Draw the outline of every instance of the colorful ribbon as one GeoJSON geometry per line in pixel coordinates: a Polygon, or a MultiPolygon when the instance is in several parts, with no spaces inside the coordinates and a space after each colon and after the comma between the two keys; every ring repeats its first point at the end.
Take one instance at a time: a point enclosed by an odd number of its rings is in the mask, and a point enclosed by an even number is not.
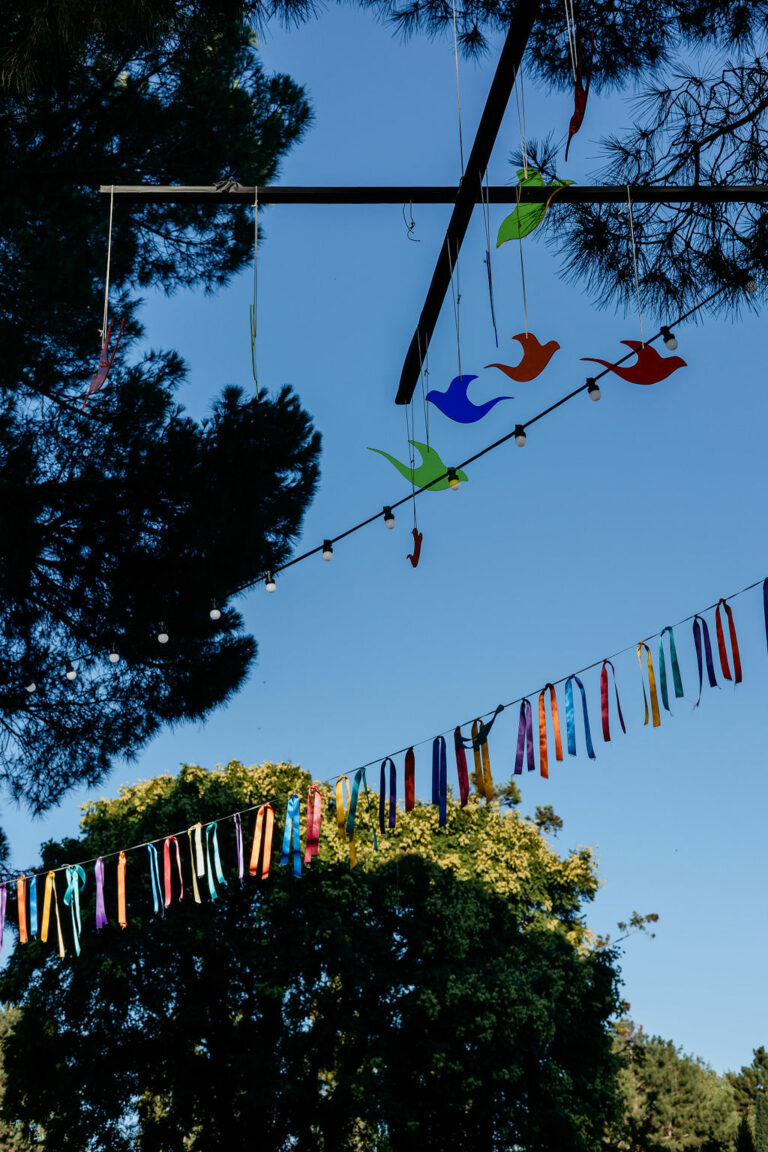
{"type": "MultiPolygon", "coordinates": [[[[346,782],[347,796],[347,807],[350,807],[350,789],[348,777],[344,775],[338,778],[335,788],[336,810],[337,828],[339,837],[345,844],[347,840],[347,832],[346,827],[347,815],[344,805],[344,786],[346,782]]],[[[357,857],[354,837],[349,837],[350,867],[356,867],[357,857]]]]}
{"type": "Polygon", "coordinates": [[[118,920],[119,926],[124,930],[127,926],[126,901],[126,856],[124,851],[119,852],[117,871],[118,899],[118,920]]]}
{"type": "MultiPolygon", "coordinates": [[[[365,768],[359,768],[355,774],[352,787],[346,828],[350,842],[353,837],[360,786],[364,786],[368,807],[369,817],[371,812],[370,796],[368,788],[365,768]]],[[[378,849],[377,837],[375,823],[371,820],[373,836],[374,852],[378,849]]]]}
{"type": "Polygon", "coordinates": [[[523,758],[527,750],[527,766],[529,771],[535,771],[535,765],[532,726],[532,710],[530,701],[524,697],[520,705],[517,745],[514,771],[516,775],[522,773],[523,758]]]}
{"type": "Polygon", "coordinates": [[[716,613],[716,630],[721,668],[724,678],[729,680],[733,679],[736,684],[742,682],[742,673],[739,647],[734,623],[732,610],[723,597],[718,602],[716,613]],[[732,678],[728,660],[720,612],[721,606],[724,608],[728,621],[734,669],[734,673],[732,678]]]}
{"type": "Polygon", "coordinates": [[[187,830],[189,844],[193,890],[193,896],[196,903],[202,903],[196,877],[204,875],[204,860],[202,842],[202,824],[198,822],[187,830]],[[194,834],[194,848],[193,845],[193,832],[194,834]]]}
{"type": "Polygon", "coordinates": [[[576,748],[575,721],[573,698],[573,682],[579,688],[581,696],[587,754],[590,759],[595,759],[595,754],[592,743],[586,695],[583,684],[577,675],[572,675],[567,680],[565,685],[567,745],[569,755],[576,756],[576,748]]]}
{"type": "Polygon", "coordinates": [[[249,867],[249,875],[258,875],[258,864],[260,855],[262,860],[261,873],[261,879],[265,880],[269,877],[271,861],[274,820],[274,811],[271,804],[265,803],[258,808],[256,816],[253,841],[249,867]]]}
{"type": "Polygon", "coordinates": [[[610,742],[609,698],[608,677],[607,667],[610,667],[613,674],[617,713],[622,730],[626,735],[626,728],[621,708],[616,678],[615,669],[611,661],[607,659],[603,661],[600,678],[601,708],[603,737],[606,742],[610,742]]]}
{"type": "Polygon", "coordinates": [[[47,942],[49,929],[51,902],[54,907],[56,920],[59,954],[61,959],[65,957],[65,950],[60,918],[56,886],[56,876],[54,870],[50,870],[46,875],[41,934],[42,941],[47,942]]]}
{"type": "Polygon", "coordinates": [[[311,785],[308,791],[306,845],[304,861],[305,865],[309,864],[312,858],[318,854],[322,806],[322,796],[318,785],[311,785]]]}
{"type": "Polygon", "coordinates": [[[647,643],[641,642],[637,646],[637,656],[640,667],[645,710],[644,725],[648,724],[649,717],[648,698],[642,673],[642,649],[645,648],[647,655],[647,665],[652,721],[654,727],[660,726],[660,715],[651,653],[647,643]]]}
{"type": "Polygon", "coordinates": [[[183,899],[184,890],[182,869],[179,845],[176,837],[172,835],[165,838],[164,846],[164,907],[170,907],[172,893],[171,842],[175,847],[176,861],[179,879],[179,900],[183,899]]]}
{"type": "Polygon", "coordinates": [[[415,756],[413,746],[406,751],[404,772],[405,780],[405,811],[410,812],[415,807],[415,756]]]}
{"type": "Polygon", "coordinates": [[[563,761],[563,755],[555,686],[549,682],[540,693],[538,703],[539,743],[540,767],[540,775],[544,778],[548,778],[548,757],[546,715],[546,693],[549,688],[552,723],[555,745],[556,761],[563,761]]]}
{"type": "Polygon", "coordinates": [[[300,822],[300,804],[298,795],[294,793],[289,797],[287,804],[284,835],[280,865],[284,866],[288,863],[291,850],[291,838],[293,842],[293,872],[295,877],[301,878],[300,822]]]}
{"type": "Polygon", "coordinates": [[[387,827],[394,829],[396,825],[396,791],[397,777],[395,764],[391,758],[386,758],[382,762],[380,772],[379,815],[379,825],[382,836],[385,832],[387,827]],[[386,767],[389,763],[389,791],[388,814],[387,819],[387,806],[385,801],[386,783],[386,767]]]}
{"type": "Polygon", "coordinates": [[[222,869],[219,851],[217,828],[217,821],[210,821],[205,828],[205,839],[209,892],[212,900],[216,899],[218,894],[214,882],[214,867],[215,869],[215,878],[219,885],[226,886],[226,881],[222,869]],[[211,856],[211,849],[213,849],[213,863],[211,856]]]}
{"type": "Polygon", "coordinates": [[[236,848],[238,868],[238,877],[242,886],[244,875],[244,859],[243,842],[241,818],[239,813],[235,813],[233,819],[235,830],[236,848]]]}
{"type": "Polygon", "coordinates": [[[487,739],[483,741],[480,749],[476,745],[481,723],[477,718],[473,723],[471,732],[474,760],[475,780],[478,794],[489,802],[493,799],[494,792],[487,739]]]}
{"type": "Polygon", "coordinates": [[[66,867],[67,887],[63,898],[64,904],[70,907],[75,955],[80,956],[80,933],[82,928],[80,906],[80,885],[85,885],[86,875],[82,866],[75,865],[66,867]]]}
{"type": "Polygon", "coordinates": [[[155,915],[159,912],[164,916],[164,908],[162,896],[158,854],[154,844],[150,843],[147,846],[149,857],[151,885],[153,902],[153,911],[155,915]]]}
{"type": "Polygon", "coordinates": [[[454,742],[460,798],[460,803],[462,807],[468,803],[469,791],[469,781],[467,761],[460,727],[457,726],[454,732],[454,742]]]}
{"type": "Polygon", "coordinates": [[[95,914],[97,931],[106,926],[108,922],[105,909],[104,886],[104,862],[101,856],[96,860],[94,869],[96,888],[96,909],[95,914]]]}
{"type": "Polygon", "coordinates": [[[682,698],[684,694],[682,682],[675,644],[674,634],[672,626],[667,626],[661,632],[659,642],[659,674],[662,702],[666,710],[671,713],[668,694],[667,676],[663,640],[665,633],[669,632],[670,661],[672,670],[675,698],[682,698]]]}
{"type": "Polygon", "coordinates": [[[702,637],[703,632],[704,652],[709,683],[711,687],[717,687],[710,638],[707,624],[703,617],[696,615],[693,619],[693,634],[696,650],[699,681],[699,694],[695,707],[699,706],[702,694],[703,680],[702,637]]]}
{"type": "Polygon", "coordinates": [[[30,877],[28,886],[29,890],[29,901],[30,921],[29,932],[30,938],[34,938],[37,934],[38,930],[37,880],[37,876],[30,877]]]}
{"type": "Polygon", "coordinates": [[[16,881],[16,888],[18,913],[19,941],[22,945],[28,942],[27,916],[26,897],[26,878],[23,873],[16,881]]]}
{"type": "Polygon", "coordinates": [[[438,826],[443,828],[447,822],[447,755],[446,742],[443,736],[434,738],[432,756],[432,804],[437,806],[439,811],[438,826]]]}

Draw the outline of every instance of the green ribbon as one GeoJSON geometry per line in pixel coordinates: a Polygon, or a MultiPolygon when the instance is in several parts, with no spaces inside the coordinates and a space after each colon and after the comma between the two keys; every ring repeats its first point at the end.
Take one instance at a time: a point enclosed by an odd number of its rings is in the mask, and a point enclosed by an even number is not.
{"type": "Polygon", "coordinates": [[[214,865],[216,879],[220,885],[225,885],[226,881],[222,869],[220,858],[217,831],[217,822],[213,821],[206,825],[205,832],[208,883],[211,899],[216,899],[217,893],[213,878],[214,872],[214,865]],[[213,848],[213,867],[211,859],[211,844],[213,848]]]}
{"type": "Polygon", "coordinates": [[[663,705],[667,711],[671,712],[669,701],[667,674],[663,644],[664,634],[668,632],[669,636],[670,660],[675,694],[675,698],[682,698],[684,693],[676,650],[674,635],[672,626],[666,626],[660,634],[659,651],[660,685],[663,705]]]}

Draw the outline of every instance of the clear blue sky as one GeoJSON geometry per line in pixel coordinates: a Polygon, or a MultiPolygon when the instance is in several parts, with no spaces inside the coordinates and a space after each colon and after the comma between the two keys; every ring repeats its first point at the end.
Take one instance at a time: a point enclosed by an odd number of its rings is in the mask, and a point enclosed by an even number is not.
{"type": "MultiPolygon", "coordinates": [[[[511,444],[476,463],[459,493],[426,494],[417,505],[424,549],[418,571],[409,565],[411,517],[404,510],[393,533],[378,524],[337,545],[332,565],[315,558],[286,572],[274,597],[258,589],[242,600],[244,614],[259,643],[259,662],[238,698],[206,723],[163,733],[134,764],[117,767],[100,792],[112,796],[122,782],[176,770],[179,764],[292,759],[323,779],[425,738],[611,653],[768,573],[765,541],[765,397],[763,319],[734,324],[721,320],[679,329],[680,350],[689,367],[651,389],[605,379],[600,405],[581,397],[532,429],[524,451],[511,444]]],[[[552,766],[550,781],[523,776],[523,811],[550,802],[565,821],[559,848],[596,847],[603,887],[588,915],[591,927],[605,934],[634,909],[661,914],[656,940],[630,940],[622,967],[634,1019],[723,1069],[749,1062],[752,1047],[768,1042],[764,959],[768,951],[764,861],[768,666],[758,590],[735,601],[745,683],[707,694],[694,711],[696,665],[689,624],[677,633],[687,697],[657,731],[642,726],[642,688],[633,650],[616,661],[629,734],[606,746],[600,737],[597,672],[586,675],[597,754],[552,766]]],[[[409,242],[399,207],[288,207],[263,211],[258,355],[262,385],[272,391],[287,381],[296,389],[323,435],[322,480],[300,547],[312,546],[405,494],[408,486],[369,444],[406,458],[404,410],[393,404],[399,374],[449,214],[449,207],[414,207],[417,243],[409,242]]],[[[262,40],[265,65],[305,84],[317,117],[312,129],[282,167],[282,183],[451,183],[459,177],[453,56],[450,41],[399,43],[386,28],[354,8],[332,8],[317,22],[287,33],[273,26],[262,40]]],[[[473,396],[516,395],[475,426],[456,425],[432,410],[431,439],[447,462],[463,459],[585,379],[579,356],[614,357],[623,338],[638,338],[637,316],[615,315],[560,279],[552,255],[534,239],[525,246],[530,326],[542,341],[556,338],[562,349],[539,380],[506,388],[504,376],[479,370],[489,361],[518,355],[510,337],[523,329],[518,252],[511,244],[494,255],[501,348],[497,356],[488,314],[482,218],[478,210],[462,252],[462,370],[479,373],[473,396]]],[[[144,314],[149,346],[178,348],[191,367],[183,402],[198,416],[224,383],[251,386],[248,330],[249,272],[222,293],[148,299],[144,314]]],[[[631,106],[615,96],[593,97],[563,176],[586,181],[600,135],[629,121],[631,106]]],[[[17,863],[28,863],[41,839],[76,831],[77,806],[89,793],[75,794],[41,822],[16,809],[5,817],[17,863]]],[[[527,82],[528,135],[564,134],[572,108],[570,95],[538,92],[527,82]]],[[[474,134],[499,44],[488,58],[461,68],[464,141],[474,134]]],[[[455,329],[448,305],[429,353],[432,385],[444,388],[456,371],[455,329]]],[[[513,769],[517,719],[510,710],[496,723],[491,748],[494,776],[503,781],[513,769]]],[[[490,167],[491,184],[513,179],[507,157],[520,144],[517,117],[510,107],[490,167]]],[[[417,758],[418,785],[426,792],[429,746],[417,758]]],[[[648,314],[647,331],[667,318],[648,314]]],[[[506,210],[492,209],[494,232],[506,210]]]]}

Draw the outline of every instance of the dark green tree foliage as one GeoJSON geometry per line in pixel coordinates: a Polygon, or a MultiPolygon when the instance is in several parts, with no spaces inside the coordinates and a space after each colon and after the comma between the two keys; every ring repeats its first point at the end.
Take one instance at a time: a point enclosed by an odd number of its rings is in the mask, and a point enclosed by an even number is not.
{"type": "Polygon", "coordinates": [[[742,1117],[739,1124],[736,1141],[735,1152],[756,1152],[755,1144],[751,1128],[749,1122],[746,1117],[742,1117]]]}
{"type": "MultiPolygon", "coordinates": [[[[55,948],[36,942],[15,949],[0,989],[3,998],[19,1001],[21,1012],[6,1047],[6,1115],[27,1125],[43,1124],[42,1149],[162,1152],[216,1152],[252,1144],[263,1150],[422,1152],[528,1149],[598,1150],[604,1118],[612,1113],[614,1060],[607,1020],[617,1004],[613,956],[581,951],[549,913],[549,924],[527,891],[549,883],[532,857],[527,883],[511,898],[441,862],[461,852],[463,834],[497,836],[498,810],[451,805],[448,833],[436,837],[426,808],[398,819],[413,829],[433,857],[370,850],[370,829],[359,812],[360,864],[353,870],[341,859],[333,819],[323,825],[320,856],[298,881],[277,863],[279,838],[269,882],[237,884],[232,825],[221,820],[218,831],[228,884],[212,902],[202,879],[203,905],[191,901],[188,845],[182,837],[185,895],[153,919],[145,854],[131,854],[128,877],[129,927],[123,932],[114,923],[114,859],[108,863],[108,926],[97,935],[89,926],[80,958],[58,959],[55,948]]],[[[105,803],[88,816],[83,839],[45,846],[45,864],[91,855],[254,802],[248,769],[232,765],[208,784],[196,768],[143,785],[140,803],[105,803]]],[[[305,796],[309,776],[285,765],[263,772],[280,820],[291,788],[305,796]]],[[[512,813],[500,822],[519,831],[521,854],[526,843],[552,857],[535,832],[512,813]]],[[[90,877],[84,914],[91,925],[93,893],[90,877]]],[[[565,898],[554,886],[550,906],[565,898]]]]}
{"type": "MultiPolygon", "coordinates": [[[[0,589],[4,607],[0,636],[0,779],[39,809],[79,780],[97,781],[116,755],[131,754],[163,723],[204,715],[241,685],[256,651],[239,615],[225,604],[237,589],[286,558],[317,482],[319,439],[290,391],[256,402],[230,387],[215,401],[210,419],[197,423],[185,416],[175,397],[186,370],[175,352],[139,352],[138,285],[217,287],[252,256],[252,220],[246,208],[156,205],[115,208],[112,256],[112,315],[128,321],[117,362],[106,384],[82,413],[81,402],[97,365],[106,261],[107,206],[96,190],[100,183],[200,183],[232,174],[249,183],[269,183],[284,152],[298,139],[310,115],[302,92],[288,77],[264,75],[239,5],[114,3],[53,5],[16,0],[0,7],[5,86],[0,92],[0,169],[5,183],[0,210],[0,589]],[[225,611],[215,627],[207,617],[213,597],[225,611]],[[162,620],[172,639],[164,648],[154,639],[162,620]],[[76,661],[77,680],[63,678],[66,661],[76,661]],[[115,666],[105,660],[113,644],[123,659],[115,666]]],[[[253,397],[243,302],[243,375],[253,397]]]]}
{"type": "Polygon", "coordinates": [[[765,1096],[768,1092],[768,1052],[765,1047],[761,1046],[753,1050],[753,1058],[750,1064],[742,1067],[738,1072],[727,1073],[727,1078],[733,1090],[738,1110],[741,1114],[754,1120],[756,1102],[759,1096],[765,1096]]]}
{"type": "Polygon", "coordinates": [[[755,1146],[756,1152],[768,1152],[768,1096],[763,1090],[756,1096],[755,1109],[755,1146]]]}

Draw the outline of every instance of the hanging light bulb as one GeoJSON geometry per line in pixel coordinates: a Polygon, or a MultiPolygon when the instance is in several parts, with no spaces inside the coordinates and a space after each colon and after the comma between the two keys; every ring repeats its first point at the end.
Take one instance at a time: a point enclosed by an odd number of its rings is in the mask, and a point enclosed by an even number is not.
{"type": "Polygon", "coordinates": [[[588,394],[591,400],[596,402],[601,399],[601,391],[595,379],[590,377],[587,381],[587,386],[588,394]]]}
{"type": "Polygon", "coordinates": [[[114,664],[119,663],[120,657],[116,649],[113,644],[109,654],[108,659],[110,663],[114,664]]]}
{"type": "Polygon", "coordinates": [[[678,348],[678,341],[669,327],[665,326],[661,326],[661,332],[665,346],[668,350],[673,351],[678,348]]]}
{"type": "Polygon", "coordinates": [[[30,694],[36,693],[36,685],[34,681],[32,681],[25,686],[25,691],[30,694]]]}
{"type": "Polygon", "coordinates": [[[390,506],[384,506],[383,511],[384,521],[386,529],[394,529],[395,525],[395,518],[390,506]]]}
{"type": "Polygon", "coordinates": [[[460,486],[460,481],[455,467],[450,467],[447,469],[448,485],[454,491],[458,491],[460,486]]]}
{"type": "Polygon", "coordinates": [[[77,675],[77,673],[72,664],[69,660],[66,665],[65,672],[65,677],[70,681],[74,681],[77,675]]]}
{"type": "Polygon", "coordinates": [[[160,644],[167,644],[169,641],[169,636],[166,630],[166,625],[161,622],[160,626],[160,630],[157,636],[157,639],[160,644]]]}
{"type": "Polygon", "coordinates": [[[514,435],[515,442],[518,447],[522,447],[526,445],[527,439],[524,427],[519,424],[515,426],[514,435]]]}
{"type": "Polygon", "coordinates": [[[209,616],[212,621],[218,621],[221,617],[221,612],[218,608],[215,599],[212,602],[212,606],[209,612],[209,616]]]}
{"type": "Polygon", "coordinates": [[[276,584],[272,575],[269,571],[266,576],[265,585],[267,593],[274,593],[276,590],[276,584]]]}
{"type": "Polygon", "coordinates": [[[332,542],[327,539],[323,541],[322,552],[322,559],[327,562],[330,562],[333,558],[333,549],[332,542]]]}
{"type": "Polygon", "coordinates": [[[747,292],[751,294],[756,292],[758,288],[758,284],[754,278],[749,278],[745,283],[744,287],[747,292]]]}

